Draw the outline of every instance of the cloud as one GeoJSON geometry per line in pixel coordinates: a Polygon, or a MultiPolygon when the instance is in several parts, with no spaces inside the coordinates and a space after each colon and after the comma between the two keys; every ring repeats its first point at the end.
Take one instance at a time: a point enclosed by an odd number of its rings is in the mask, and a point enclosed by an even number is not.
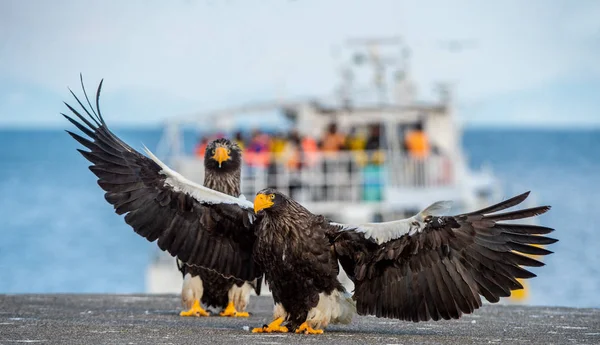
{"type": "MultiPolygon", "coordinates": [[[[148,104],[148,112],[136,112],[128,106],[126,114],[114,115],[117,121],[152,121],[182,113],[273,98],[283,89],[288,96],[319,95],[333,92],[339,72],[332,57],[332,46],[344,42],[347,38],[401,34],[412,47],[412,71],[424,96],[431,97],[431,85],[443,78],[456,81],[460,103],[471,103],[492,101],[502,95],[517,93],[575,76],[599,78],[600,71],[595,60],[600,51],[598,19],[600,3],[592,1],[448,1],[440,0],[416,1],[321,1],[315,0],[291,1],[157,1],[31,1],[7,0],[0,3],[0,79],[46,91],[43,101],[48,111],[58,109],[50,97],[67,98],[66,86],[77,89],[79,71],[92,84],[104,76],[106,101],[114,96],[131,105],[148,104]],[[441,41],[467,39],[476,43],[474,48],[455,53],[441,49],[441,41]]],[[[36,110],[25,111],[19,121],[32,121],[40,118],[41,103],[36,110]]],[[[0,102],[0,123],[7,123],[5,113],[15,111],[10,104],[0,102]]],[[[10,89],[12,85],[3,84],[0,88],[10,89]]]]}

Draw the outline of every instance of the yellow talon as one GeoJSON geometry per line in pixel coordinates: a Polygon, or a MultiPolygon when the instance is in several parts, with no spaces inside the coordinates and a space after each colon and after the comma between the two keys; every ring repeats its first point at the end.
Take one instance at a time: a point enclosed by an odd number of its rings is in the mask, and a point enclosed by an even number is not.
{"type": "Polygon", "coordinates": [[[245,312],[238,312],[235,307],[233,302],[229,302],[226,308],[220,314],[220,316],[235,317],[249,317],[249,313],[245,312]]]}
{"type": "Polygon", "coordinates": [[[220,316],[234,316],[236,312],[236,310],[233,302],[229,302],[226,308],[220,314],[220,316]]]}
{"type": "Polygon", "coordinates": [[[269,324],[264,326],[260,328],[254,328],[251,333],[286,333],[288,332],[288,328],[284,326],[281,326],[285,318],[281,317],[277,319],[276,319],[269,324]]]}
{"type": "Polygon", "coordinates": [[[323,334],[323,330],[319,329],[314,329],[307,324],[307,322],[305,322],[299,326],[296,330],[295,333],[315,334],[323,334]]]}
{"type": "Polygon", "coordinates": [[[194,304],[193,304],[192,308],[187,311],[184,311],[180,312],[180,316],[188,317],[190,316],[194,316],[198,317],[203,316],[209,317],[209,313],[203,309],[200,305],[199,300],[195,300],[194,304]]]}

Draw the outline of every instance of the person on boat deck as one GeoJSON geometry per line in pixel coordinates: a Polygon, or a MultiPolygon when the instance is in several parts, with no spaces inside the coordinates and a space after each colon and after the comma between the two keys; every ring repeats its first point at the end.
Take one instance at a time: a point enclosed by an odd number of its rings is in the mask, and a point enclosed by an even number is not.
{"type": "Polygon", "coordinates": [[[407,151],[411,157],[415,158],[424,159],[429,155],[430,151],[430,146],[427,134],[425,132],[423,129],[423,124],[420,120],[415,126],[413,130],[407,132],[405,136],[405,146],[407,151]]]}
{"type": "Polygon", "coordinates": [[[241,131],[237,131],[234,137],[234,142],[239,146],[242,151],[245,149],[245,142],[243,134],[241,131]]]}
{"type": "MultiPolygon", "coordinates": [[[[346,142],[345,137],[342,133],[338,132],[337,124],[333,122],[328,125],[327,130],[320,143],[320,149],[323,154],[322,167],[322,172],[326,175],[335,171],[339,162],[332,159],[338,156],[338,152],[345,149],[345,144],[346,142]]],[[[321,197],[324,199],[330,199],[330,191],[332,190],[326,183],[322,188],[322,193],[321,197]]]]}
{"type": "Polygon", "coordinates": [[[289,134],[286,147],[283,155],[286,165],[290,172],[289,190],[290,196],[295,199],[302,187],[302,183],[298,171],[304,167],[306,158],[306,155],[302,146],[302,138],[296,130],[292,130],[289,134]]]}
{"type": "Polygon", "coordinates": [[[346,139],[346,145],[349,150],[353,151],[357,151],[364,150],[366,145],[366,139],[364,135],[364,133],[358,131],[357,127],[352,127],[346,139]]]}
{"type": "Polygon", "coordinates": [[[381,172],[385,161],[385,151],[386,145],[381,139],[381,128],[379,124],[374,124],[369,126],[369,135],[365,147],[367,153],[365,163],[362,169],[364,180],[362,200],[367,201],[382,201],[382,188],[383,188],[381,172]]]}
{"type": "Polygon", "coordinates": [[[405,144],[406,150],[413,163],[413,181],[416,186],[421,186],[425,184],[426,168],[426,159],[430,153],[430,145],[428,137],[423,128],[423,121],[418,121],[412,130],[408,131],[405,135],[405,144]]]}
{"type": "Polygon", "coordinates": [[[289,170],[293,171],[297,171],[302,167],[303,163],[303,155],[300,136],[294,128],[288,135],[286,146],[282,152],[283,161],[289,170]]]}
{"type": "Polygon", "coordinates": [[[202,136],[196,145],[194,151],[197,157],[204,157],[205,151],[209,141],[207,136],[202,136]]]}
{"type": "Polygon", "coordinates": [[[309,167],[314,165],[317,159],[318,153],[318,145],[315,139],[308,135],[304,135],[301,139],[301,145],[302,151],[304,155],[303,164],[304,167],[309,167]]]}
{"type": "Polygon", "coordinates": [[[352,127],[346,139],[346,148],[351,151],[355,161],[356,165],[361,167],[365,165],[367,160],[367,156],[365,152],[367,140],[367,138],[363,131],[359,131],[356,127],[352,127]]]}
{"type": "Polygon", "coordinates": [[[292,144],[288,139],[283,132],[276,132],[268,137],[267,143],[268,141],[267,149],[270,155],[267,168],[267,184],[270,186],[275,186],[281,188],[277,183],[277,175],[283,172],[283,167],[292,144]]]}
{"type": "Polygon", "coordinates": [[[264,134],[259,130],[253,130],[252,138],[248,146],[244,152],[244,159],[250,167],[267,167],[269,163],[270,159],[269,148],[269,139],[268,135],[264,134]]]}
{"type": "Polygon", "coordinates": [[[322,140],[322,148],[321,148],[323,152],[337,152],[345,149],[346,138],[342,133],[338,132],[337,125],[336,123],[330,123],[327,131],[325,135],[322,140]]]}
{"type": "Polygon", "coordinates": [[[284,133],[278,132],[270,137],[269,142],[268,148],[272,155],[271,160],[277,162],[281,160],[286,149],[286,147],[289,143],[284,133]]]}
{"type": "MultiPolygon", "coordinates": [[[[375,155],[379,156],[382,154],[381,150],[386,148],[381,146],[381,132],[379,124],[374,124],[369,127],[369,135],[366,142],[365,146],[365,150],[369,152],[369,155],[375,155]]],[[[375,162],[384,163],[380,158],[374,160],[373,156],[368,158],[373,161],[370,162],[375,162]]]]}

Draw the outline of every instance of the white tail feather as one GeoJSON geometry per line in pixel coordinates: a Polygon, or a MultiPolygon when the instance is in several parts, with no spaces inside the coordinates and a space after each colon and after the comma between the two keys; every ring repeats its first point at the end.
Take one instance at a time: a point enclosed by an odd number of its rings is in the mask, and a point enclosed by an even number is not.
{"type": "Polygon", "coordinates": [[[312,328],[317,329],[322,329],[326,327],[331,323],[335,324],[337,323],[346,324],[350,323],[356,311],[356,306],[355,302],[351,297],[351,295],[335,289],[330,295],[320,292],[318,305],[310,310],[307,317],[307,321],[312,328]]]}

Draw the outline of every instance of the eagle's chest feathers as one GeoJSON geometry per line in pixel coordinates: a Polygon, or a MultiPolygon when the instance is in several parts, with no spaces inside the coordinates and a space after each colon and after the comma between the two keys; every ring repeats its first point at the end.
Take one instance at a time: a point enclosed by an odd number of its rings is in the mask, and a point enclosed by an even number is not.
{"type": "Polygon", "coordinates": [[[275,265],[281,268],[293,269],[294,263],[303,260],[303,252],[306,252],[306,246],[311,244],[301,232],[296,231],[297,225],[279,218],[276,222],[270,219],[263,223],[258,233],[257,244],[260,252],[263,253],[263,261],[268,266],[275,265]]]}
{"type": "Polygon", "coordinates": [[[234,172],[220,172],[206,171],[205,173],[204,186],[225,194],[237,197],[240,195],[240,173],[236,171],[234,172]]]}

